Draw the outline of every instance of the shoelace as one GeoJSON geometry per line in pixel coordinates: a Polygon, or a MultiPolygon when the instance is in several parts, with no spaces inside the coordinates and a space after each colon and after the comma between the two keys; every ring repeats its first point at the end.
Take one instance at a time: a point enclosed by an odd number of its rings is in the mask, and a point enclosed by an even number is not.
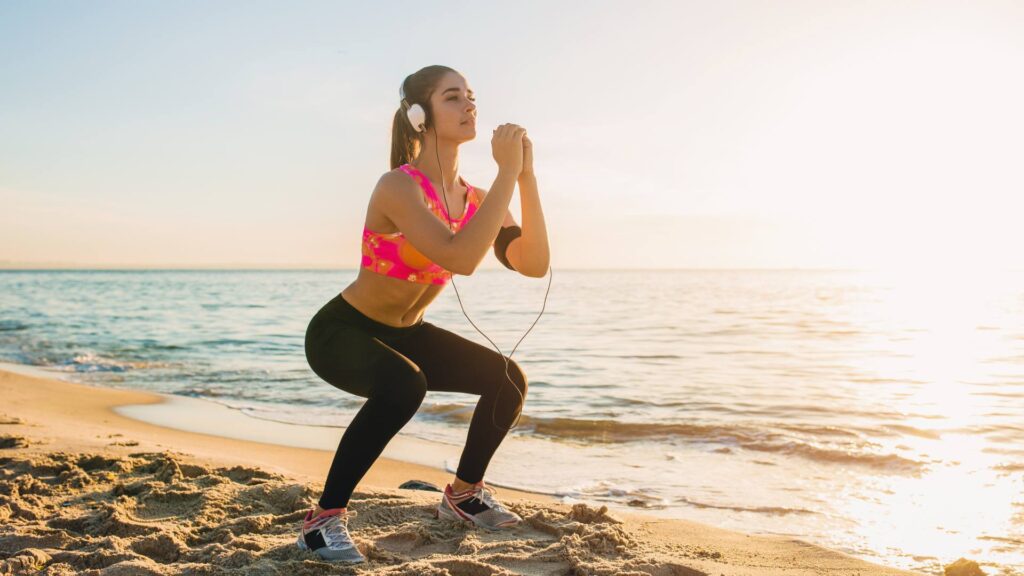
{"type": "Polygon", "coordinates": [[[350,511],[346,514],[342,514],[333,518],[322,529],[326,534],[332,537],[332,541],[339,541],[351,543],[354,547],[354,543],[347,529],[348,520],[356,515],[356,511],[350,511]]]}
{"type": "Polygon", "coordinates": [[[493,509],[500,511],[506,511],[503,505],[499,502],[496,499],[497,490],[487,485],[482,485],[478,488],[477,497],[493,509]]]}

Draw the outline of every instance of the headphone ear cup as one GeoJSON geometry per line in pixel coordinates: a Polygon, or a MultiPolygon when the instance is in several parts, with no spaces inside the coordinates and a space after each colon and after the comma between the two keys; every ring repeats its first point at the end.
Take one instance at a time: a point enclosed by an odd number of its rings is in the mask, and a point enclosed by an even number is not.
{"type": "Polygon", "coordinates": [[[421,132],[424,130],[426,119],[426,112],[420,104],[413,104],[406,110],[406,114],[412,126],[417,132],[421,132]]]}

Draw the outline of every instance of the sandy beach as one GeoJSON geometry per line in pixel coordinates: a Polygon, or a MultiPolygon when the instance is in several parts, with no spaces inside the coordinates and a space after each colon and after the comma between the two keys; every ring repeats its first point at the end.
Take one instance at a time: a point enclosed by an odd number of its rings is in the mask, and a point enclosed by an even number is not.
{"type": "Polygon", "coordinates": [[[117,414],[114,407],[160,403],[160,395],[76,384],[48,378],[0,370],[0,574],[210,574],[565,575],[878,575],[915,574],[874,564],[794,538],[751,535],[682,520],[669,520],[609,511],[603,506],[558,503],[550,496],[500,488],[497,495],[526,520],[514,529],[493,533],[435,519],[432,512],[439,498],[438,492],[398,488],[405,480],[418,479],[443,487],[451,475],[447,471],[381,457],[367,474],[352,498],[350,531],[369,562],[356,566],[333,565],[295,547],[297,523],[318,495],[332,452],[240,440],[164,428],[117,414]]]}

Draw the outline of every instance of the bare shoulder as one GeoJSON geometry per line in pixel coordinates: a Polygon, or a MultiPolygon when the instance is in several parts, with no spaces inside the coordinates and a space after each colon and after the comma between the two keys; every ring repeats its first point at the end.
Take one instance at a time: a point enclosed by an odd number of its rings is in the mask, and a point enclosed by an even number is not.
{"type": "Polygon", "coordinates": [[[381,175],[374,189],[373,195],[380,197],[386,202],[398,200],[399,201],[408,201],[412,199],[417,198],[424,203],[419,192],[419,186],[410,176],[399,169],[396,168],[381,175]]]}
{"type": "Polygon", "coordinates": [[[373,189],[368,203],[365,224],[369,229],[384,233],[393,233],[399,230],[394,221],[395,210],[419,202],[425,207],[426,201],[418,190],[418,184],[406,174],[397,169],[382,173],[373,189]]]}
{"type": "Polygon", "coordinates": [[[382,174],[378,181],[377,186],[392,190],[415,190],[417,186],[414,180],[407,174],[398,168],[396,168],[382,174]]]}

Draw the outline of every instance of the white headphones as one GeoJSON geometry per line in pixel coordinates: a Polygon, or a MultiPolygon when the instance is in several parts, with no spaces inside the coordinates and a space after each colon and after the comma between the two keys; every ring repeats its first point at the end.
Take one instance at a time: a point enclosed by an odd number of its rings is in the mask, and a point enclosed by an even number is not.
{"type": "Polygon", "coordinates": [[[402,104],[405,109],[408,120],[416,132],[421,132],[425,129],[426,115],[425,111],[421,105],[417,103],[410,106],[405,98],[404,89],[404,81],[400,88],[400,95],[402,104]]]}

